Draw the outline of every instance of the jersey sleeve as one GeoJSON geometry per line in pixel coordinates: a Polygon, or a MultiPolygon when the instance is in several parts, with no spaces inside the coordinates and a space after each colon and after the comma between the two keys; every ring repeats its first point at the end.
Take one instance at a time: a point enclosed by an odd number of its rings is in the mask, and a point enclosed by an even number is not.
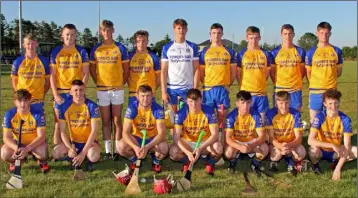
{"type": "Polygon", "coordinates": [[[161,71],[161,68],[159,59],[154,53],[150,53],[151,56],[153,61],[154,66],[154,70],[156,73],[161,71]]]}
{"type": "Polygon", "coordinates": [[[168,61],[167,50],[168,52],[168,44],[167,44],[163,46],[162,49],[162,56],[161,54],[162,59],[160,60],[164,61],[168,61]]]}
{"type": "Polygon", "coordinates": [[[264,50],[264,53],[266,57],[267,63],[267,67],[270,67],[271,65],[272,60],[271,53],[267,52],[269,51],[264,50]]]}
{"type": "Polygon", "coordinates": [[[119,49],[121,53],[122,63],[124,63],[129,62],[128,53],[128,52],[125,46],[121,45],[119,45],[119,49]]]}
{"type": "Polygon", "coordinates": [[[301,58],[300,64],[301,63],[302,64],[306,63],[305,62],[306,53],[304,49],[298,47],[297,49],[299,54],[301,58]]]}
{"type": "Polygon", "coordinates": [[[303,128],[301,114],[299,111],[297,111],[293,114],[294,120],[294,131],[297,132],[303,133],[303,128]]]}
{"type": "Polygon", "coordinates": [[[205,56],[207,49],[208,48],[204,48],[200,53],[199,58],[199,63],[200,67],[205,67],[205,56]]]}
{"type": "Polygon", "coordinates": [[[154,118],[156,119],[157,123],[158,121],[163,122],[165,118],[164,110],[163,109],[160,105],[156,104],[155,105],[152,103],[154,108],[153,109],[154,114],[153,112],[154,118]]]}
{"type": "Polygon", "coordinates": [[[208,119],[208,123],[209,125],[216,124],[217,124],[217,120],[216,111],[215,113],[214,109],[208,108],[206,114],[206,115],[208,119]]]}
{"type": "Polygon", "coordinates": [[[41,56],[40,59],[40,60],[42,63],[44,67],[46,77],[47,76],[51,75],[50,74],[50,67],[49,60],[46,58],[41,56]]]}
{"type": "Polygon", "coordinates": [[[98,43],[96,46],[92,47],[90,54],[89,61],[91,64],[95,64],[96,59],[95,54],[96,51],[99,45],[98,43]]]}
{"type": "Polygon", "coordinates": [[[265,127],[268,129],[273,129],[273,125],[272,121],[274,117],[275,116],[273,111],[271,110],[270,109],[267,113],[265,120],[265,127]]]}
{"type": "Polygon", "coordinates": [[[57,64],[56,59],[58,52],[59,54],[60,48],[61,47],[57,47],[55,48],[51,51],[50,58],[50,66],[53,67],[57,64]]]}
{"type": "Polygon", "coordinates": [[[179,110],[175,116],[175,120],[174,122],[176,126],[182,126],[184,122],[185,118],[186,119],[188,108],[187,110],[187,106],[184,106],[183,108],[179,110]]]}
{"type": "Polygon", "coordinates": [[[322,124],[323,123],[325,119],[322,113],[318,113],[320,114],[317,114],[315,118],[313,120],[311,124],[311,130],[312,128],[315,129],[316,131],[319,130],[321,128],[322,124]]]}
{"type": "Polygon", "coordinates": [[[124,120],[126,122],[130,122],[130,123],[134,120],[137,115],[137,108],[136,110],[135,106],[132,105],[128,107],[125,113],[124,120]]]}
{"type": "Polygon", "coordinates": [[[72,98],[67,97],[67,94],[66,97],[64,97],[65,102],[63,104],[59,105],[59,120],[64,120],[62,121],[66,120],[65,115],[66,112],[69,107],[71,106],[72,102],[72,98]]]}
{"type": "MultiPolygon", "coordinates": [[[[89,61],[89,59],[87,51],[83,48],[81,48],[80,51],[79,50],[82,59],[82,63],[88,63],[89,61]]],[[[85,66],[88,64],[84,64],[85,66]]]]}
{"type": "Polygon", "coordinates": [[[99,108],[97,104],[87,99],[88,100],[87,104],[90,115],[90,118],[93,119],[99,119],[100,117],[99,108]]]}
{"type": "Polygon", "coordinates": [[[261,115],[257,112],[256,112],[252,114],[253,118],[255,121],[255,126],[256,130],[263,130],[264,128],[264,121],[263,123],[261,115]]]}
{"type": "Polygon", "coordinates": [[[311,49],[306,53],[305,60],[305,64],[307,68],[312,66],[312,60],[316,47],[311,49]]]}
{"type": "Polygon", "coordinates": [[[192,45],[193,51],[193,60],[199,60],[199,50],[197,45],[195,44],[192,45]]]}
{"type": "Polygon", "coordinates": [[[46,123],[45,114],[44,116],[43,112],[38,112],[40,113],[36,113],[34,116],[34,117],[36,121],[36,127],[39,128],[44,128],[46,127],[46,123]]]}
{"type": "Polygon", "coordinates": [[[270,55],[271,58],[270,61],[271,66],[275,66],[276,64],[276,57],[280,49],[281,48],[276,48],[270,52],[269,51],[270,55]]]}
{"type": "Polygon", "coordinates": [[[13,127],[11,123],[11,120],[14,116],[14,110],[11,110],[7,112],[6,113],[4,117],[3,124],[2,123],[3,131],[6,132],[12,132],[13,127]]]}
{"type": "Polygon", "coordinates": [[[237,55],[236,62],[237,60],[237,65],[240,69],[242,65],[242,58],[244,54],[246,51],[246,49],[244,49],[240,51],[237,55]]]}
{"type": "Polygon", "coordinates": [[[344,116],[344,118],[342,120],[343,128],[344,136],[351,136],[353,135],[352,131],[351,120],[348,116],[344,116]]]}
{"type": "Polygon", "coordinates": [[[232,130],[234,129],[235,119],[236,115],[235,117],[235,111],[236,109],[233,110],[233,111],[229,113],[226,119],[226,123],[225,126],[226,130],[232,130]]]}
{"type": "Polygon", "coordinates": [[[12,78],[14,76],[18,76],[18,71],[20,66],[24,59],[23,57],[18,57],[13,63],[11,70],[11,74],[12,78]]]}
{"type": "Polygon", "coordinates": [[[337,63],[338,67],[342,67],[343,65],[343,54],[341,49],[337,47],[334,48],[337,54],[338,58],[338,59],[337,63]]]}

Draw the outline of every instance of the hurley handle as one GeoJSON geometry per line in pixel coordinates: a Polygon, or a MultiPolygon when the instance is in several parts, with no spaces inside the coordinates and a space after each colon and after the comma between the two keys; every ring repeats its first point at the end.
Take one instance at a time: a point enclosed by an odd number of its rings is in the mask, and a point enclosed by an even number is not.
{"type": "Polygon", "coordinates": [[[184,103],[184,102],[181,98],[179,101],[179,109],[181,109],[183,107],[184,103]]]}
{"type": "Polygon", "coordinates": [[[141,144],[142,149],[145,145],[145,141],[147,133],[147,131],[145,130],[141,130],[141,132],[143,135],[142,141],[141,144]]]}
{"type": "Polygon", "coordinates": [[[195,146],[195,148],[196,150],[199,146],[203,136],[205,134],[204,130],[201,130],[201,131],[199,135],[198,139],[195,146]]]}
{"type": "Polygon", "coordinates": [[[18,149],[21,145],[22,131],[22,127],[25,122],[24,120],[20,119],[19,126],[19,133],[18,138],[17,145],[18,149]]]}

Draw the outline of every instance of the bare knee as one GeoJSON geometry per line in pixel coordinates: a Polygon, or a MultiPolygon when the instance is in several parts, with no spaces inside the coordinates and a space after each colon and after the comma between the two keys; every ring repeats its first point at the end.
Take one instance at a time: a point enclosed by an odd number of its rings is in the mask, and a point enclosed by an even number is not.
{"type": "Polygon", "coordinates": [[[301,161],[305,158],[306,154],[306,151],[304,147],[302,146],[304,145],[299,145],[295,150],[294,154],[293,152],[296,161],[301,161]]]}
{"type": "Polygon", "coordinates": [[[94,146],[93,146],[88,150],[87,157],[90,162],[95,162],[99,161],[100,155],[100,149],[98,145],[94,146]]]}
{"type": "Polygon", "coordinates": [[[123,139],[119,140],[117,145],[116,146],[117,152],[122,156],[127,157],[131,157],[128,150],[132,150],[129,145],[125,143],[124,139],[122,138],[123,139]]]}
{"type": "Polygon", "coordinates": [[[1,159],[8,162],[14,162],[14,158],[13,160],[12,156],[14,154],[14,150],[13,150],[9,147],[7,145],[3,145],[1,149],[1,159]]]}
{"type": "Polygon", "coordinates": [[[282,154],[281,156],[280,152],[276,147],[272,146],[270,148],[270,157],[271,161],[278,161],[282,158],[282,154]]]}
{"type": "Polygon", "coordinates": [[[225,150],[224,155],[227,160],[231,160],[234,159],[236,154],[237,154],[237,150],[234,148],[227,145],[225,148],[225,150]]]}
{"type": "Polygon", "coordinates": [[[223,152],[223,147],[222,143],[217,141],[218,142],[216,142],[210,147],[214,150],[209,153],[215,158],[220,158],[222,156],[223,152]]]}
{"type": "Polygon", "coordinates": [[[182,157],[183,155],[183,153],[180,149],[176,144],[172,144],[169,149],[169,154],[171,159],[175,161],[179,161],[182,157]]]}
{"type": "Polygon", "coordinates": [[[155,156],[159,159],[164,159],[168,154],[169,150],[169,146],[167,142],[165,141],[160,143],[157,146],[157,147],[159,150],[159,152],[155,152],[155,156]]]}
{"type": "Polygon", "coordinates": [[[32,151],[35,156],[38,160],[43,160],[43,161],[47,160],[48,156],[48,154],[47,147],[48,149],[47,143],[45,143],[37,147],[32,151]]]}
{"type": "Polygon", "coordinates": [[[56,145],[53,150],[52,153],[52,157],[55,159],[59,159],[63,158],[67,156],[68,150],[66,146],[62,143],[57,145],[56,145]]]}
{"type": "Polygon", "coordinates": [[[262,160],[268,155],[269,149],[267,144],[265,143],[264,143],[259,146],[259,150],[260,151],[256,152],[256,157],[258,160],[262,160]]]}
{"type": "Polygon", "coordinates": [[[319,153],[319,148],[317,147],[310,146],[309,148],[309,152],[308,153],[309,157],[313,158],[317,158],[320,157],[318,153],[319,153]]]}

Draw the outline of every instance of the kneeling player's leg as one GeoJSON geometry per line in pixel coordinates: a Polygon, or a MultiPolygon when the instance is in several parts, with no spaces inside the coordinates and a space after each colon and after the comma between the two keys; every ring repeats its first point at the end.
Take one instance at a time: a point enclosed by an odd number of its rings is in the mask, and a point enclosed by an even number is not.
{"type": "Polygon", "coordinates": [[[48,149],[47,151],[48,146],[47,143],[43,143],[45,144],[40,145],[37,147],[33,149],[32,153],[36,158],[37,159],[41,162],[46,162],[48,158],[48,149]]]}
{"type": "MultiPolygon", "coordinates": [[[[117,151],[120,155],[129,159],[135,157],[135,153],[133,149],[125,142],[123,138],[120,140],[119,140],[118,144],[116,146],[117,151]]],[[[134,161],[135,163],[135,160],[134,161]]]]}
{"type": "MultiPolygon", "coordinates": [[[[169,101],[168,106],[169,110],[175,113],[176,114],[178,110],[177,106],[178,102],[178,98],[179,94],[176,93],[178,92],[174,89],[171,89],[167,88],[167,92],[169,96],[169,101]]],[[[171,130],[170,128],[170,133],[173,138],[174,131],[173,127],[171,130]]]]}
{"type": "MultiPolygon", "coordinates": [[[[173,143],[170,147],[169,151],[169,155],[172,160],[175,161],[181,162],[183,163],[187,163],[189,160],[185,153],[180,149],[178,145],[173,143]]],[[[184,140],[184,145],[188,150],[192,151],[192,149],[189,144],[187,144],[184,140]]]]}
{"type": "Polygon", "coordinates": [[[52,157],[57,160],[64,160],[68,155],[68,148],[63,144],[65,143],[61,143],[61,144],[56,145],[53,150],[52,153],[52,157]]]}
{"type": "Polygon", "coordinates": [[[352,146],[350,151],[349,152],[348,156],[347,161],[351,161],[357,159],[357,146],[352,146]]]}
{"type": "Polygon", "coordinates": [[[156,159],[157,158],[158,160],[162,160],[168,155],[169,151],[169,143],[168,145],[167,141],[164,141],[160,143],[153,148],[154,154],[156,159]]]}
{"type": "Polygon", "coordinates": [[[301,161],[305,158],[306,154],[306,151],[303,145],[300,145],[298,146],[294,149],[292,151],[293,156],[296,162],[297,161],[301,161]]]}
{"type": "Polygon", "coordinates": [[[1,159],[4,161],[11,162],[9,163],[14,163],[15,159],[12,158],[13,155],[15,151],[5,144],[4,144],[1,149],[1,159]]]}
{"type": "Polygon", "coordinates": [[[228,169],[229,171],[233,171],[235,169],[238,159],[239,150],[238,150],[234,148],[229,146],[230,145],[225,144],[224,149],[224,158],[230,162],[228,169]]]}
{"type": "Polygon", "coordinates": [[[282,157],[281,152],[279,148],[275,147],[272,145],[269,146],[270,154],[270,161],[271,159],[270,167],[270,171],[274,171],[272,172],[278,171],[278,163],[282,157]]]}
{"type": "Polygon", "coordinates": [[[86,156],[89,161],[94,163],[98,161],[100,157],[100,148],[97,142],[95,141],[92,145],[88,151],[86,156]]]}
{"type": "Polygon", "coordinates": [[[259,145],[259,147],[255,149],[254,148],[254,152],[256,152],[256,159],[260,161],[261,161],[268,155],[269,151],[268,145],[266,143],[262,143],[264,144],[259,145]]]}
{"type": "Polygon", "coordinates": [[[320,148],[318,147],[311,146],[310,145],[308,154],[310,161],[313,163],[311,164],[316,164],[320,161],[319,160],[322,156],[322,152],[320,148]]]}
{"type": "Polygon", "coordinates": [[[211,159],[209,158],[213,158],[213,159],[215,162],[221,158],[223,153],[223,146],[221,142],[217,141],[218,142],[215,142],[211,145],[206,148],[206,149],[209,153],[208,159],[209,163],[211,159]]]}

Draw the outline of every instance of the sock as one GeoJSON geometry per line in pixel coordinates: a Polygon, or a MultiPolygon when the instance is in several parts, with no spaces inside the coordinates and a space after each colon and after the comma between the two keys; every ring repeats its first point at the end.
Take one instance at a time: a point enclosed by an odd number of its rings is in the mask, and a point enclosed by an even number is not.
{"type": "Polygon", "coordinates": [[[186,156],[179,161],[182,162],[184,164],[188,162],[189,162],[189,160],[187,156],[186,156]]]}
{"type": "Polygon", "coordinates": [[[152,161],[153,159],[153,164],[158,164],[156,165],[160,164],[160,160],[155,156],[155,153],[151,153],[152,161]]]}
{"type": "Polygon", "coordinates": [[[207,162],[212,165],[214,166],[216,162],[216,160],[209,155],[207,158],[207,162]]]}
{"type": "Polygon", "coordinates": [[[261,164],[259,163],[262,163],[255,158],[252,159],[252,163],[255,167],[259,167],[261,164]]]}
{"type": "Polygon", "coordinates": [[[111,140],[104,140],[105,148],[105,152],[107,153],[111,153],[111,140]]]}
{"type": "Polygon", "coordinates": [[[136,163],[137,159],[137,157],[135,156],[130,157],[129,159],[132,163],[136,163]]]}
{"type": "Polygon", "coordinates": [[[295,161],[293,159],[292,155],[286,155],[285,157],[284,155],[284,159],[286,162],[287,166],[295,166],[295,161]]]}
{"type": "Polygon", "coordinates": [[[233,165],[237,164],[238,160],[238,158],[235,158],[229,161],[231,165],[232,164],[233,165]]]}

